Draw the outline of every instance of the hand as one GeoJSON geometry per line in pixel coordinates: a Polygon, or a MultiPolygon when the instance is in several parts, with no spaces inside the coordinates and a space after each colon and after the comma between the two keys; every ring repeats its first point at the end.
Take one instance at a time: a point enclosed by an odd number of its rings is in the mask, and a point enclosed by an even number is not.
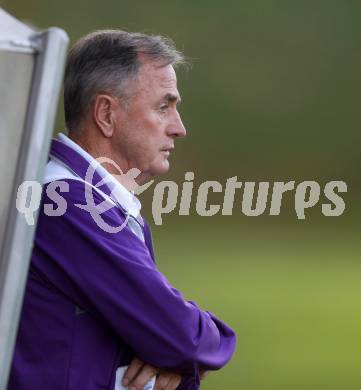
{"type": "Polygon", "coordinates": [[[134,358],[124,374],[122,381],[123,386],[127,387],[128,385],[129,390],[143,390],[143,388],[149,380],[153,377],[158,373],[158,369],[152,366],[146,364],[138,358],[134,358]]]}
{"type": "Polygon", "coordinates": [[[181,375],[167,371],[160,370],[157,368],[150,365],[146,364],[139,359],[135,357],[124,374],[122,382],[124,386],[129,386],[129,390],[143,390],[143,388],[150,379],[156,375],[157,375],[155,386],[155,390],[175,390],[178,386],[181,381],[181,375]]]}
{"type": "Polygon", "coordinates": [[[155,385],[155,390],[173,390],[177,389],[177,388],[181,382],[182,378],[180,374],[175,373],[167,371],[162,371],[162,372],[158,374],[155,385]]]}

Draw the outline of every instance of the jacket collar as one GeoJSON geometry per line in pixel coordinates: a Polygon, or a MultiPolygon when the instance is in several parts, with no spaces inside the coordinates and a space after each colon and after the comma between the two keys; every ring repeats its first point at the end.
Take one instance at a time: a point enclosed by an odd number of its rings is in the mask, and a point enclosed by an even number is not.
{"type": "Polygon", "coordinates": [[[64,164],[77,176],[84,181],[96,187],[114,200],[124,210],[136,219],[140,214],[141,204],[137,197],[127,189],[97,161],[79,145],[63,134],[59,134],[57,138],[52,141],[50,152],[50,157],[60,160],[64,164]],[[93,168],[90,176],[88,170],[91,165],[93,168]]]}

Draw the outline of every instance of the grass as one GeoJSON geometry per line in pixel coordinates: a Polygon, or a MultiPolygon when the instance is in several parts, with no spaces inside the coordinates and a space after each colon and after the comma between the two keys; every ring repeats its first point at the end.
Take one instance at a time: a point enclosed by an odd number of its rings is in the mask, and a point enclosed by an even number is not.
{"type": "Polygon", "coordinates": [[[262,228],[256,225],[240,228],[233,225],[189,221],[175,225],[153,228],[156,251],[159,266],[171,282],[185,294],[187,298],[196,300],[203,308],[212,311],[231,325],[238,335],[237,350],[230,364],[220,371],[209,376],[203,384],[202,389],[284,390],[354,390],[361,388],[361,283],[360,244],[355,233],[312,227],[291,230],[262,228]]]}

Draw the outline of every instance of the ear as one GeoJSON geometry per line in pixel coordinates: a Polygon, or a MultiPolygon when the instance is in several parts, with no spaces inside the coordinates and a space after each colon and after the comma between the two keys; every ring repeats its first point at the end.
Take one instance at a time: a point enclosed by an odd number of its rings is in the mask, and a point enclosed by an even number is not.
{"type": "Polygon", "coordinates": [[[96,96],[93,107],[93,119],[97,126],[104,136],[108,138],[112,136],[114,132],[115,128],[116,116],[116,110],[118,107],[118,102],[115,98],[110,95],[104,94],[100,94],[96,96]]]}

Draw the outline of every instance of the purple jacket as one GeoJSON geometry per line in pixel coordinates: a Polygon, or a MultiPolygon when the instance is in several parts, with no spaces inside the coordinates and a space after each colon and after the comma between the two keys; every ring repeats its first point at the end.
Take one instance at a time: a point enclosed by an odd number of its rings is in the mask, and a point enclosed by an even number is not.
{"type": "MultiPolygon", "coordinates": [[[[235,348],[235,334],[228,326],[209,312],[203,311],[193,302],[185,300],[180,292],[176,290],[158,270],[155,263],[150,232],[146,223],[142,226],[145,242],[138,238],[127,225],[120,233],[108,233],[100,229],[86,210],[79,208],[74,204],[85,204],[85,184],[77,180],[65,179],[69,186],[69,192],[58,192],[67,201],[67,210],[63,216],[47,216],[44,212],[44,204],[57,205],[46,193],[44,189],[17,339],[8,390],[114,390],[116,367],[127,365],[135,355],[150,365],[179,372],[183,378],[179,390],[194,390],[199,388],[199,370],[217,370],[229,361],[235,348]]],[[[54,139],[51,154],[70,167],[79,177],[84,178],[88,164],[85,159],[65,144],[54,139]]],[[[119,226],[126,218],[121,207],[113,207],[101,215],[109,225],[119,226]]],[[[105,200],[93,189],[95,204],[105,200]]],[[[94,181],[101,181],[95,172],[94,181]]],[[[110,191],[103,185],[102,192],[110,191]]]]}

